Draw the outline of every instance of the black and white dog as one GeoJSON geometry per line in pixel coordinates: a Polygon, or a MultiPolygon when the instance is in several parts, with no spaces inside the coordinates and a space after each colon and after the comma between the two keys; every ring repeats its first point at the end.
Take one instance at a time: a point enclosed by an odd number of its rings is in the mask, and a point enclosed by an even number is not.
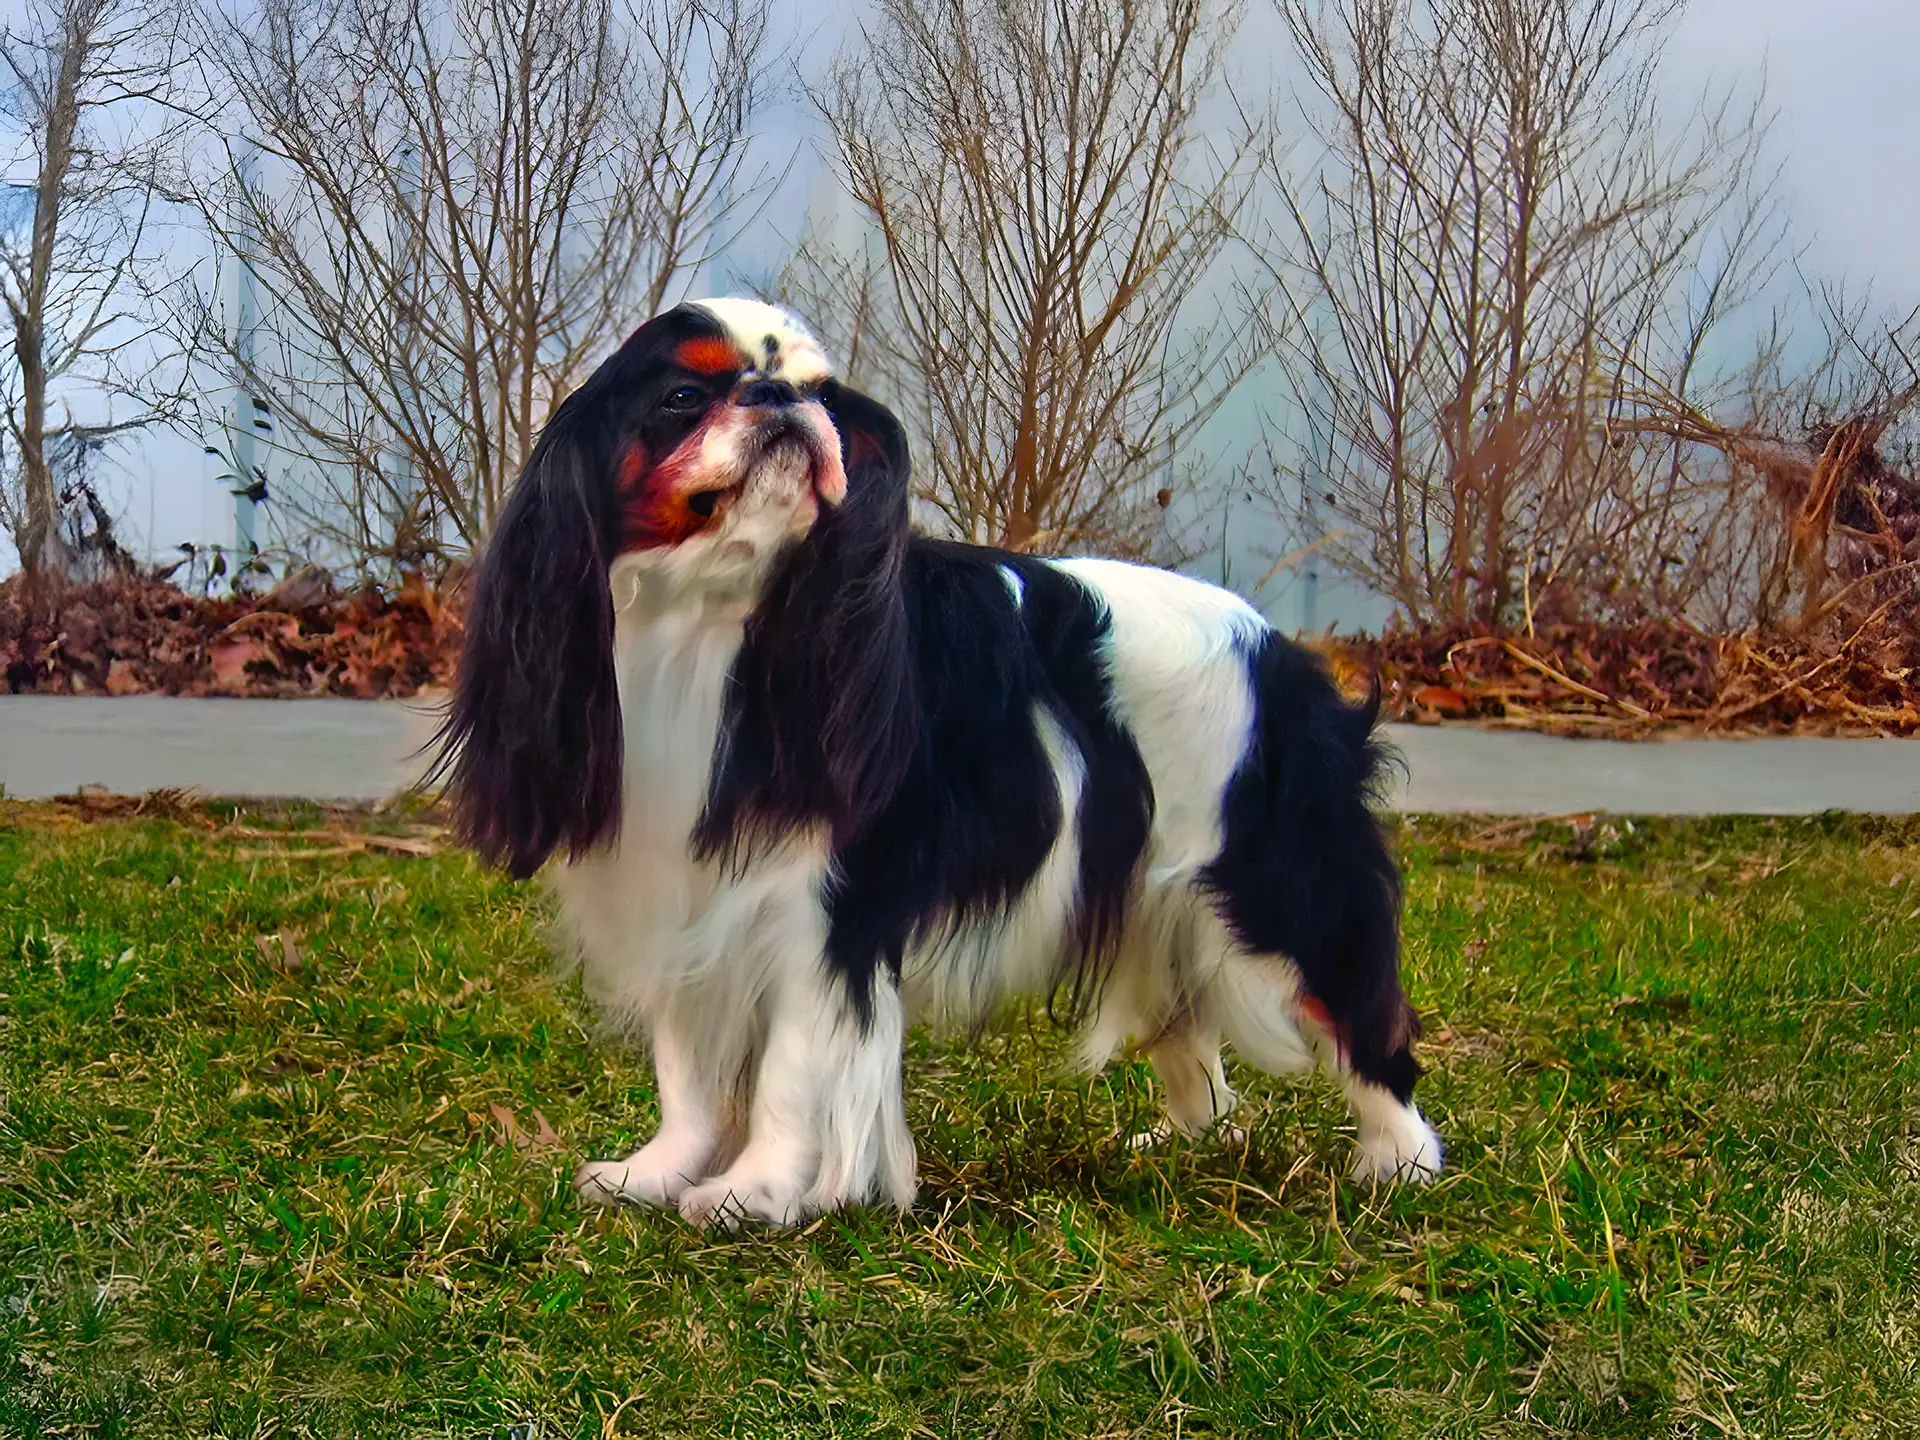
{"type": "Polygon", "coordinates": [[[1096,1068],[1131,1041],[1153,1059],[1174,1131],[1203,1135],[1234,1103],[1221,1063],[1222,1038],[1265,1071],[1337,1069],[1357,1121],[1359,1178],[1430,1178],[1441,1166],[1440,1144],[1413,1104],[1417,1023],[1398,980],[1398,874],[1367,803],[1380,766],[1371,708],[1345,703],[1322,666],[1230,593],[1171,573],[1105,560],[1049,561],[910,534],[908,446],[891,413],[835,381],[820,348],[790,314],[751,300],[683,304],[643,325],[551,418],[479,564],[443,751],[464,838],[523,877],[559,854],[550,876],[589,991],[617,1029],[651,1042],[662,1117],[658,1134],[628,1158],[584,1165],[575,1181],[584,1199],[673,1205],[692,1223],[751,1216],[780,1225],[856,1202],[911,1203],[916,1159],[902,1104],[903,1031],[913,1018],[978,1025],[1013,995],[1064,998],[1084,1023],[1084,1059],[1096,1068]]]}

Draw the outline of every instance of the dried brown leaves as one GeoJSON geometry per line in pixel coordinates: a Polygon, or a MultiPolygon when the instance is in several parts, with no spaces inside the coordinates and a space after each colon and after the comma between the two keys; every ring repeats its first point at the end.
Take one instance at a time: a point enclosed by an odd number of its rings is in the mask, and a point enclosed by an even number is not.
{"type": "MultiPolygon", "coordinates": [[[[1677,726],[1709,733],[1811,733],[1920,734],[1920,624],[1903,588],[1869,609],[1832,607],[1819,633],[1713,636],[1670,621],[1624,625],[1569,621],[1538,625],[1531,634],[1499,634],[1477,627],[1389,631],[1381,637],[1320,642],[1345,685],[1360,693],[1377,673],[1387,718],[1426,723],[1469,721],[1563,733],[1631,737],[1677,726]]],[[[30,593],[18,578],[0,583],[0,667],[12,692],[400,698],[450,684],[463,634],[458,597],[413,582],[392,598],[374,593],[208,601],[153,580],[76,587],[54,601],[30,593]]],[[[307,857],[367,848],[401,849],[384,838],[314,833],[307,840],[334,839],[334,846],[294,852],[307,857]]]]}
{"type": "Polygon", "coordinates": [[[49,593],[15,577],[0,583],[0,676],[11,693],[291,696],[398,698],[450,684],[463,630],[458,600],[415,579],[391,597],[371,590],[338,595],[284,591],[256,598],[201,599],[158,580],[107,581],[49,593]]]}

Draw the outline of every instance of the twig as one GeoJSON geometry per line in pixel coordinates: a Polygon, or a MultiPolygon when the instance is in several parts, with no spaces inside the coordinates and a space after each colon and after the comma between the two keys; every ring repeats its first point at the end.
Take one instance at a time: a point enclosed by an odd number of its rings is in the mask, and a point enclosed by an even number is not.
{"type": "Polygon", "coordinates": [[[1651,713],[1628,701],[1609,696],[1575,680],[1543,661],[1531,656],[1510,642],[1501,640],[1502,648],[1515,659],[1578,693],[1605,704],[1615,705],[1642,720],[1651,720],[1651,713]]]}
{"type": "Polygon", "coordinates": [[[277,858],[291,860],[304,860],[322,858],[330,858],[365,852],[367,846],[356,844],[300,850],[242,849],[235,852],[236,858],[277,858]]]}
{"type": "Polygon", "coordinates": [[[1325,534],[1312,542],[1280,555],[1252,587],[1256,592],[1282,570],[1300,562],[1334,541],[1345,537],[1352,532],[1343,529],[1325,534]]]}
{"type": "MultiPolygon", "coordinates": [[[[1802,690],[1807,683],[1823,671],[1848,658],[1848,649],[1902,597],[1894,597],[1876,609],[1836,650],[1834,654],[1807,671],[1766,694],[1725,711],[1717,711],[1707,720],[1709,725],[1722,723],[1768,703],[1790,692],[1802,690]]],[[[1778,673],[1783,669],[1743,642],[1743,648],[1748,655],[1778,673]]]]}
{"type": "Polygon", "coordinates": [[[1524,817],[1500,823],[1474,835],[1461,844],[1469,846],[1501,837],[1509,833],[1528,829],[1551,823],[1589,823],[1600,813],[1594,809],[1548,816],[1524,817]]]}

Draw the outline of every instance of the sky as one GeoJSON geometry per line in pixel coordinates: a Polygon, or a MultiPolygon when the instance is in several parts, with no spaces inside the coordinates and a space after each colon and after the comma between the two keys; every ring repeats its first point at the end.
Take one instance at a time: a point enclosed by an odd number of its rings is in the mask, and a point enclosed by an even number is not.
{"type": "Polygon", "coordinates": [[[1805,250],[1802,267],[1809,275],[1847,278],[1851,285],[1873,281],[1876,293],[1905,312],[1920,303],[1920,109],[1914,94],[1913,59],[1920,51],[1920,4],[1913,0],[1694,0],[1670,54],[1674,94],[1682,95],[1762,74],[1776,115],[1771,139],[1784,165],[1780,187],[1805,250]]]}
{"type": "MultiPolygon", "coordinates": [[[[1845,280],[1853,291],[1869,285],[1886,308],[1920,306],[1920,125],[1912,94],[1911,59],[1920,52],[1920,0],[1694,0],[1671,43],[1665,89],[1679,107],[1720,86],[1764,84],[1775,113],[1771,145],[1781,167],[1778,196],[1791,214],[1801,270],[1811,278],[1845,280]]],[[[227,497],[211,480],[198,436],[153,434],[122,451],[108,479],[124,537],[137,554],[171,556],[180,541],[228,541],[231,527],[227,497]]],[[[805,105],[788,102],[764,117],[763,156],[779,165],[799,138],[801,153],[779,194],[729,263],[734,276],[764,277],[799,230],[808,198],[827,184],[805,105]]],[[[814,64],[831,55],[844,11],[830,0],[779,0],[779,25],[795,43],[773,47],[773,52],[814,64]]],[[[1381,607],[1335,589],[1304,603],[1298,585],[1282,581],[1260,599],[1281,624],[1376,623],[1381,607]]],[[[1262,570],[1275,542],[1254,525],[1226,578],[1238,581],[1262,570]]],[[[1256,0],[1254,18],[1238,52],[1258,67],[1261,45],[1279,36],[1256,0]]],[[[1217,554],[1193,567],[1208,578],[1223,579],[1217,554]]],[[[0,0],[0,19],[18,20],[23,0],[0,0]]],[[[1276,49],[1269,64],[1283,85],[1285,58],[1276,49]]],[[[0,540],[0,574],[12,567],[13,557],[0,540]]]]}

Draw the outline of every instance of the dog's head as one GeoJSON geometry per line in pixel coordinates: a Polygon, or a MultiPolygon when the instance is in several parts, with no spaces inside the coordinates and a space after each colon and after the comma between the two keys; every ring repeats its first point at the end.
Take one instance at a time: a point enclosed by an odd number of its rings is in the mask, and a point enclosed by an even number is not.
{"type": "Polygon", "coordinates": [[[464,839],[518,876],[532,873],[558,848],[577,858],[612,836],[619,822],[623,744],[614,655],[615,610],[697,608],[716,598],[750,605],[796,547],[843,556],[860,550],[860,537],[905,535],[907,467],[904,438],[889,412],[835,382],[821,348],[792,315],[756,300],[726,299],[684,304],[643,324],[551,417],[495,527],[473,578],[465,645],[440,751],[464,839]]]}
{"type": "Polygon", "coordinates": [[[702,588],[751,581],[789,541],[810,531],[823,508],[843,501],[847,483],[838,436],[820,395],[831,374],[819,346],[790,316],[772,306],[737,298],[683,306],[645,324],[555,419],[563,427],[572,408],[597,410],[582,428],[608,452],[599,462],[617,516],[616,555],[636,557],[635,571],[669,574],[672,584],[702,588]]]}

